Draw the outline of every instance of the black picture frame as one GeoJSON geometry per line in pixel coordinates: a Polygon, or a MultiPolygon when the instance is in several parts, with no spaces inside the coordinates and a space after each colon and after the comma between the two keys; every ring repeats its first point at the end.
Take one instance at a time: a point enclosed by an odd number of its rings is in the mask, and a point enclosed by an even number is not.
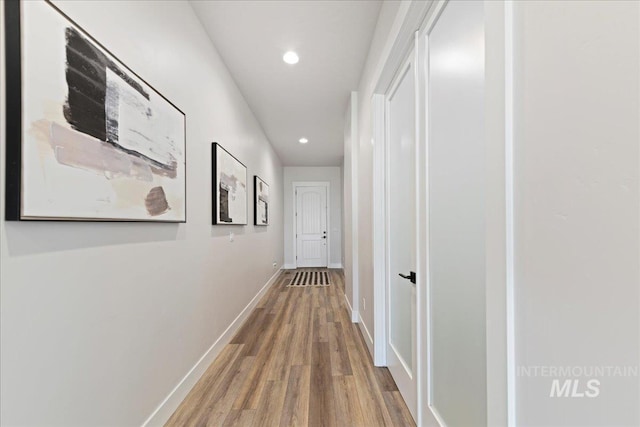
{"type": "Polygon", "coordinates": [[[212,225],[248,225],[248,196],[247,169],[244,164],[217,142],[212,142],[212,225]],[[226,161],[228,163],[227,167],[236,168],[240,171],[241,176],[235,177],[235,171],[229,170],[224,170],[222,164],[226,161]],[[239,210],[243,211],[245,217],[238,219],[234,219],[231,215],[236,216],[239,210]],[[224,182],[228,179],[239,181],[237,183],[231,182],[224,182]],[[238,204],[231,205],[231,202],[237,198],[238,204]],[[237,195],[234,197],[232,190],[235,185],[236,187],[234,191],[237,195]]]}
{"type": "MultiPolygon", "coordinates": [[[[49,0],[28,3],[16,0],[4,2],[5,13],[6,121],[5,221],[65,221],[185,223],[187,219],[186,182],[186,114],[125,64],[114,54],[49,0]],[[26,78],[25,73],[42,73],[45,81],[47,69],[41,70],[33,65],[26,71],[23,64],[27,55],[38,55],[24,48],[24,39],[28,26],[22,25],[34,16],[22,9],[27,6],[39,8],[40,20],[45,15],[50,28],[64,27],[65,32],[52,34],[35,25],[40,36],[49,38],[48,44],[66,40],[66,49],[72,36],[87,46],[104,61],[95,63],[95,70],[110,71],[128,85],[145,94],[150,108],[162,104],[161,109],[172,112],[171,122],[177,124],[169,129],[179,136],[175,141],[174,162],[162,162],[143,150],[135,149],[125,143],[117,121],[111,123],[112,140],[102,139],[87,132],[80,120],[72,122],[69,118],[71,106],[68,93],[65,100],[56,98],[67,122],[50,124],[59,130],[79,136],[121,159],[131,159],[128,163],[147,173],[145,177],[148,186],[139,186],[140,190],[127,189],[126,179],[139,180],[133,169],[119,171],[118,179],[123,178],[114,194],[119,197],[119,189],[126,188],[127,195],[140,192],[141,198],[133,198],[130,206],[123,207],[122,201],[105,201],[103,210],[65,204],[64,198],[56,199],[56,195],[66,191],[65,196],[74,197],[77,193],[75,187],[59,184],[51,199],[57,204],[50,210],[40,201],[33,203],[45,191],[36,184],[26,185],[25,174],[34,174],[33,157],[28,154],[35,143],[31,127],[40,117],[34,114],[31,106],[52,100],[33,96],[33,79],[26,78]],[[29,99],[24,99],[24,88],[32,88],[29,99]]],[[[55,169],[50,167],[46,171],[65,170],[71,165],[60,160],[56,151],[46,154],[57,161],[55,169]]],[[[105,170],[105,181],[113,178],[110,171],[105,170]]],[[[52,174],[46,178],[56,184],[56,176],[52,174]]],[[[89,61],[84,53],[76,55],[82,60],[89,61]]],[[[70,83],[57,80],[53,84],[58,86],[70,83]]],[[[78,185],[88,188],[88,183],[77,180],[78,185]]],[[[157,140],[151,138],[149,146],[153,148],[157,140]]],[[[93,161],[93,167],[100,168],[99,162],[93,161]]],[[[56,67],[64,58],[58,60],[52,67],[56,67]]],[[[89,203],[96,203],[97,197],[89,203]]],[[[69,50],[67,50],[67,69],[69,50]]]]}
{"type": "Polygon", "coordinates": [[[270,194],[269,185],[257,175],[254,175],[254,225],[259,226],[269,226],[270,208],[270,194]],[[261,215],[263,211],[266,219],[265,221],[261,221],[261,215]],[[266,186],[266,191],[263,190],[266,186]]]}

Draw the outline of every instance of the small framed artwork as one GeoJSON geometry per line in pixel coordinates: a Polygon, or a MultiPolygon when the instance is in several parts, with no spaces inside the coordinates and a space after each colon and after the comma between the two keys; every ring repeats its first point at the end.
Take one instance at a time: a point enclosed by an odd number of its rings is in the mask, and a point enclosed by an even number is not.
{"type": "Polygon", "coordinates": [[[265,226],[269,224],[269,186],[259,177],[255,174],[254,179],[254,225],[261,225],[265,226]]]}
{"type": "Polygon", "coordinates": [[[212,181],[213,216],[212,223],[215,225],[221,224],[240,225],[247,225],[247,167],[227,151],[219,144],[214,142],[212,145],[212,164],[213,168],[212,181]]]}
{"type": "Polygon", "coordinates": [[[186,161],[185,114],[170,101],[117,58],[114,54],[49,1],[5,1],[7,155],[6,176],[6,220],[123,221],[186,222],[186,161]]]}

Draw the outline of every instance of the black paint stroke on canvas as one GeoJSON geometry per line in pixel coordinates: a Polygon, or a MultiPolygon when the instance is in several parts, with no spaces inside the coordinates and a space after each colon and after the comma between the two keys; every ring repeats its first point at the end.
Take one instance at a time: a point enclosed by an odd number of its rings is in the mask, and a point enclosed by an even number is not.
{"type": "Polygon", "coordinates": [[[219,188],[220,194],[220,200],[219,204],[220,210],[220,222],[230,223],[234,221],[229,215],[229,200],[230,194],[229,196],[230,188],[225,183],[221,182],[219,188]]]}
{"type": "Polygon", "coordinates": [[[67,28],[65,33],[66,41],[66,79],[68,87],[68,96],[64,111],[65,120],[75,129],[107,142],[107,132],[105,106],[107,83],[106,71],[107,67],[122,78],[143,96],[149,100],[149,95],[141,86],[122,71],[95,46],[74,28],[67,28]]]}
{"type": "MultiPolygon", "coordinates": [[[[109,69],[144,99],[148,101],[150,97],[148,92],[78,31],[69,27],[65,31],[66,43],[66,80],[68,88],[68,96],[63,109],[64,117],[73,129],[92,136],[100,140],[108,143],[128,154],[144,159],[159,173],[172,178],[176,176],[178,163],[173,159],[167,162],[161,162],[134,150],[119,145],[117,103],[120,99],[118,89],[109,86],[107,75],[109,69]]],[[[140,106],[148,117],[153,114],[152,110],[147,106],[140,106]]],[[[146,135],[140,135],[152,142],[146,135]]]]}

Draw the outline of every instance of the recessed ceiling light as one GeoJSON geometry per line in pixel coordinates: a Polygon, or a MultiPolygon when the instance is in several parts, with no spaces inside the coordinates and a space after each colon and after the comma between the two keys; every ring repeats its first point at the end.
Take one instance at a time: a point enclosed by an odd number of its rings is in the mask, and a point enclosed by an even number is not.
{"type": "Polygon", "coordinates": [[[292,51],[287,51],[283,56],[283,61],[287,63],[292,65],[297,63],[299,62],[299,58],[297,54],[296,53],[292,51]]]}
{"type": "Polygon", "coordinates": [[[306,138],[300,138],[299,141],[301,144],[304,144],[308,143],[308,139],[306,138]]]}

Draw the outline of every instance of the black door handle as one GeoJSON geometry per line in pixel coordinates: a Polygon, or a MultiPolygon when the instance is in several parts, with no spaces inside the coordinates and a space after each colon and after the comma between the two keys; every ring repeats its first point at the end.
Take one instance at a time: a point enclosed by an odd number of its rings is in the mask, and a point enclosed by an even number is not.
{"type": "Polygon", "coordinates": [[[404,275],[400,273],[399,276],[405,279],[407,279],[411,281],[411,283],[416,284],[416,273],[412,271],[411,270],[409,275],[404,275]]]}

